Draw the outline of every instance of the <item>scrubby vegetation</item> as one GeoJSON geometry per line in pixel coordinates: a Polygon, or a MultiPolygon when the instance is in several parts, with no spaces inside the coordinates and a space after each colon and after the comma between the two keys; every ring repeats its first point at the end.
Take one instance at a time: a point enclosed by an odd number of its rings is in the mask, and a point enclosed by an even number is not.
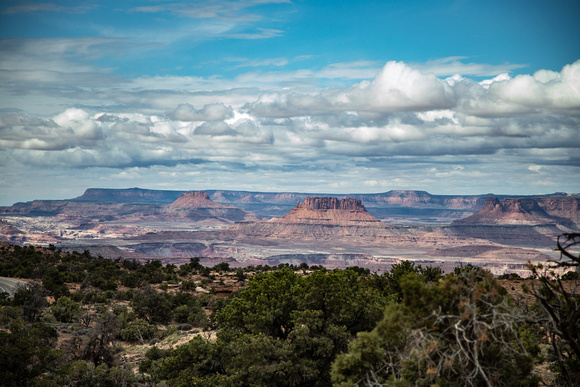
{"type": "MultiPolygon", "coordinates": [[[[468,264],[449,274],[404,260],[382,276],[359,267],[330,271],[321,267],[295,266],[232,268],[225,262],[208,269],[196,257],[179,267],[154,261],[143,263],[94,257],[88,253],[65,253],[53,248],[23,247],[4,244],[0,245],[0,276],[26,279],[28,283],[11,297],[4,293],[0,299],[0,379],[4,385],[89,386],[169,385],[174,386],[242,386],[483,385],[580,385],[579,362],[580,308],[577,290],[578,272],[573,270],[560,276],[541,267],[532,267],[532,279],[504,275],[503,279],[525,286],[537,303],[517,303],[489,272],[468,264]]],[[[558,264],[566,269],[576,269],[580,259],[572,250],[580,236],[572,233],[559,245],[564,257],[558,264]]]]}

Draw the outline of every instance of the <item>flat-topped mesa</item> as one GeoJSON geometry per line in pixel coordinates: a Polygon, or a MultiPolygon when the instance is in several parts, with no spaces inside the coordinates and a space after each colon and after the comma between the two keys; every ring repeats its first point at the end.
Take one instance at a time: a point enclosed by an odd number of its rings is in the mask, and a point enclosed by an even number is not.
{"type": "Polygon", "coordinates": [[[306,197],[304,202],[298,202],[296,206],[289,213],[282,217],[273,219],[272,222],[281,223],[317,224],[322,225],[355,226],[382,226],[383,224],[380,220],[369,214],[366,209],[362,204],[361,200],[351,198],[339,199],[332,197],[306,197]]]}
{"type": "Polygon", "coordinates": [[[180,197],[172,203],[171,202],[170,207],[175,208],[207,208],[226,207],[210,199],[208,193],[204,191],[191,191],[182,193],[180,197]]]}
{"type": "Polygon", "coordinates": [[[183,191],[152,190],[139,188],[122,189],[89,188],[80,196],[72,200],[77,201],[92,202],[134,203],[155,204],[169,204],[177,199],[183,191]]]}
{"type": "Polygon", "coordinates": [[[304,208],[310,210],[338,210],[361,211],[366,212],[365,208],[362,204],[361,200],[356,199],[352,198],[338,199],[334,197],[306,197],[304,202],[298,202],[295,208],[304,208]]]}

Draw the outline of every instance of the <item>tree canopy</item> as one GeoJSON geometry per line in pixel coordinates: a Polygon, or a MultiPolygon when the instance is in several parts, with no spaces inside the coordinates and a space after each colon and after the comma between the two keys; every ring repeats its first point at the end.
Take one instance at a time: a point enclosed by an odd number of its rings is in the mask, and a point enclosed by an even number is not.
{"type": "Polygon", "coordinates": [[[537,383],[536,377],[532,375],[533,359],[527,352],[519,337],[519,330],[525,316],[517,315],[506,292],[489,273],[482,270],[463,271],[460,275],[449,274],[437,283],[426,283],[414,275],[408,275],[401,281],[402,303],[390,303],[386,309],[383,318],[371,332],[360,333],[355,340],[351,342],[347,353],[339,355],[333,367],[332,378],[336,385],[344,386],[363,385],[425,385],[492,386],[533,385],[537,383]]]}

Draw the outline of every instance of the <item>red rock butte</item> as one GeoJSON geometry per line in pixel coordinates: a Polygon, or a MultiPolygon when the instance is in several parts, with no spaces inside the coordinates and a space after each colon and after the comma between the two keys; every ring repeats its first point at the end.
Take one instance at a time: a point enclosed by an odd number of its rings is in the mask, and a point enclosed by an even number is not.
{"type": "Polygon", "coordinates": [[[210,199],[208,193],[204,191],[190,191],[184,193],[176,200],[169,207],[176,208],[209,208],[226,207],[210,199]]]}
{"type": "Polygon", "coordinates": [[[578,212],[574,207],[578,208],[577,199],[567,198],[507,198],[501,201],[496,198],[487,198],[486,202],[484,207],[476,213],[466,218],[452,222],[455,224],[503,225],[537,225],[554,223],[574,227],[575,214],[578,212]],[[558,205],[554,204],[556,201],[558,205]]]}
{"type": "Polygon", "coordinates": [[[339,199],[332,197],[306,197],[304,202],[298,202],[296,206],[289,213],[282,217],[273,219],[272,222],[283,223],[317,224],[326,225],[353,226],[373,226],[382,225],[381,221],[368,213],[366,209],[362,204],[361,200],[351,198],[339,199]]]}

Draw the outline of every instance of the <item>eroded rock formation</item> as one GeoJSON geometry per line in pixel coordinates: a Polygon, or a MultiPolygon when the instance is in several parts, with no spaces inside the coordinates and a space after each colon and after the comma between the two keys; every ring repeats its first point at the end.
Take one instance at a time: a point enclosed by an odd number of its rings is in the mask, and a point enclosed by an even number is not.
{"type": "Polygon", "coordinates": [[[366,212],[365,208],[362,204],[361,200],[354,199],[352,198],[340,199],[333,197],[307,197],[303,203],[299,202],[296,204],[296,208],[303,208],[309,210],[338,210],[357,211],[366,212]]]}
{"type": "Polygon", "coordinates": [[[544,197],[536,199],[540,207],[542,207],[549,215],[569,219],[573,221],[576,225],[580,226],[580,197],[577,195],[569,195],[571,196],[555,197],[544,197]]]}
{"type": "Polygon", "coordinates": [[[296,206],[289,213],[282,217],[272,219],[271,222],[278,223],[313,224],[345,226],[375,226],[382,225],[381,221],[368,213],[366,209],[362,204],[361,200],[351,198],[339,199],[332,197],[308,197],[302,202],[298,202],[296,206]]]}
{"type": "Polygon", "coordinates": [[[501,201],[496,198],[487,198],[486,202],[483,208],[476,213],[466,218],[452,222],[455,225],[532,225],[555,224],[561,225],[565,227],[576,228],[575,221],[579,216],[577,199],[565,197],[559,198],[554,197],[550,198],[508,198],[501,201]],[[545,210],[549,208],[550,214],[545,210]],[[540,202],[544,204],[544,206],[540,206],[540,202]]]}
{"type": "Polygon", "coordinates": [[[199,208],[216,208],[220,207],[223,208],[227,207],[220,204],[210,199],[208,193],[204,191],[190,191],[184,193],[176,200],[169,206],[172,208],[186,208],[190,209],[199,208]]]}

